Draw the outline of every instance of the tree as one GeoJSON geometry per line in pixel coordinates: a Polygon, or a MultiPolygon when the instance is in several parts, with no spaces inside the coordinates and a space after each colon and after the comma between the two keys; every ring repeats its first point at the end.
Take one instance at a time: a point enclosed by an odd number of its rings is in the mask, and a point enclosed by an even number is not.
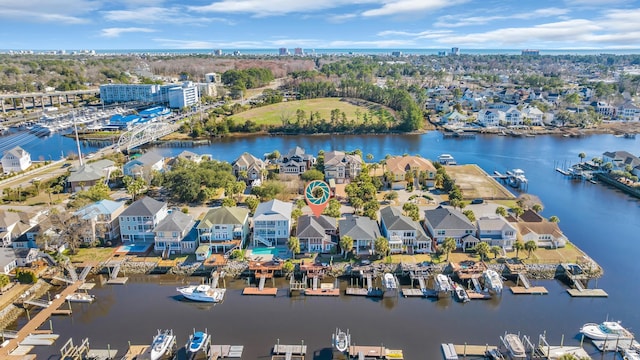
{"type": "Polygon", "coordinates": [[[560,219],[556,216],[554,215],[549,218],[549,221],[553,223],[559,223],[560,221],[560,219]]]}
{"type": "Polygon", "coordinates": [[[385,200],[389,201],[389,202],[393,201],[398,198],[398,193],[395,191],[391,191],[384,195],[385,200]]]}
{"type": "Polygon", "coordinates": [[[494,245],[495,246],[491,246],[490,252],[494,255],[494,260],[500,254],[502,249],[501,248],[500,246],[494,245]]]}
{"type": "Polygon", "coordinates": [[[351,206],[354,208],[355,213],[358,213],[358,210],[362,208],[364,204],[364,201],[361,199],[356,197],[350,199],[351,206]]]}
{"type": "Polygon", "coordinates": [[[581,152],[578,154],[578,158],[579,157],[581,162],[585,159],[587,155],[585,154],[587,153],[581,152]]]}
{"type": "Polygon", "coordinates": [[[371,162],[374,158],[373,154],[369,153],[366,156],[367,161],[371,162]]]}
{"type": "Polygon", "coordinates": [[[132,200],[135,201],[138,194],[140,194],[142,190],[146,187],[146,183],[143,178],[139,177],[135,179],[129,176],[126,176],[122,179],[125,186],[126,192],[132,196],[132,200]]]}
{"type": "Polygon", "coordinates": [[[346,235],[340,237],[339,244],[342,252],[346,259],[346,257],[347,253],[351,251],[353,247],[354,240],[350,236],[346,235]]]}
{"type": "Polygon", "coordinates": [[[294,208],[291,214],[291,218],[295,221],[303,214],[301,209],[299,208],[294,208]]]}
{"type": "Polygon", "coordinates": [[[374,245],[374,250],[376,254],[380,257],[387,256],[389,252],[389,245],[388,240],[384,237],[379,237],[375,240],[374,245]]]}
{"type": "Polygon", "coordinates": [[[260,203],[258,199],[252,196],[250,196],[245,199],[245,203],[252,213],[254,213],[256,209],[259,204],[260,203]]]}
{"type": "Polygon", "coordinates": [[[10,280],[9,276],[5,274],[0,274],[0,289],[1,289],[10,284],[11,281],[10,280]]]}
{"type": "Polygon", "coordinates": [[[529,240],[524,244],[524,248],[528,253],[528,257],[530,257],[532,253],[532,252],[536,251],[538,247],[537,246],[536,242],[533,240],[529,240]]]}
{"type": "Polygon", "coordinates": [[[501,216],[505,217],[507,214],[507,212],[505,208],[503,207],[497,207],[495,213],[501,216]]]}
{"type": "Polygon", "coordinates": [[[326,215],[331,217],[338,218],[341,216],[341,205],[339,201],[335,199],[331,199],[328,204],[328,205],[321,214],[326,215]]]}
{"type": "Polygon", "coordinates": [[[542,205],[540,204],[535,204],[532,206],[532,210],[536,212],[536,213],[540,213],[543,209],[542,205]]]}
{"type": "Polygon", "coordinates": [[[234,207],[237,205],[236,202],[233,198],[229,197],[223,199],[221,204],[223,208],[224,207],[234,207]]]}
{"type": "Polygon", "coordinates": [[[442,253],[446,254],[446,261],[450,260],[449,259],[449,254],[457,248],[457,244],[455,239],[451,237],[446,237],[440,247],[442,252],[442,253]]]}
{"type": "Polygon", "coordinates": [[[519,256],[519,251],[524,250],[525,248],[524,243],[520,242],[522,241],[517,240],[514,244],[513,246],[516,251],[516,258],[520,257],[519,256]]]}
{"type": "Polygon", "coordinates": [[[324,180],[324,174],[320,171],[315,169],[311,169],[306,171],[300,176],[303,181],[308,182],[315,180],[324,180]]]}
{"type": "Polygon", "coordinates": [[[485,256],[490,252],[490,246],[488,243],[481,241],[475,247],[475,252],[481,257],[481,261],[484,261],[485,256]]]}
{"type": "Polygon", "coordinates": [[[287,243],[287,246],[292,253],[294,260],[296,254],[300,253],[300,243],[298,238],[293,236],[291,237],[290,237],[287,243]]]}
{"type": "Polygon", "coordinates": [[[516,216],[516,218],[519,218],[524,212],[523,208],[518,206],[514,207],[512,207],[511,210],[516,216]]]}
{"type": "Polygon", "coordinates": [[[464,210],[463,213],[468,219],[472,223],[476,221],[476,218],[474,212],[471,210],[464,210]]]}

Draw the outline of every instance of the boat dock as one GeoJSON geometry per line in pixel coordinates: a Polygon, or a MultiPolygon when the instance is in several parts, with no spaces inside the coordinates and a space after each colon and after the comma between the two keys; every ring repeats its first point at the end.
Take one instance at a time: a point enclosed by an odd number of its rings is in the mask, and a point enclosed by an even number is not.
{"type": "MultiPolygon", "coordinates": [[[[344,294],[354,296],[379,297],[383,297],[384,291],[378,288],[374,288],[373,284],[374,274],[369,272],[363,274],[363,287],[353,287],[353,278],[349,288],[348,286],[344,294]]],[[[358,285],[358,281],[356,278],[356,285],[358,285]]]]}
{"type": "Polygon", "coordinates": [[[573,297],[608,297],[608,295],[603,289],[588,289],[587,284],[590,276],[584,273],[582,268],[578,264],[562,263],[561,266],[563,274],[575,288],[566,290],[573,297]]]}
{"type": "Polygon", "coordinates": [[[241,358],[245,346],[239,345],[214,345],[216,344],[210,346],[208,356],[208,360],[214,360],[226,358],[241,358]]]}
{"type": "Polygon", "coordinates": [[[486,345],[471,345],[466,343],[461,345],[448,343],[447,345],[443,343],[441,346],[445,360],[454,359],[458,359],[458,356],[464,357],[471,356],[484,356],[487,351],[492,350],[497,350],[497,346],[485,344],[486,345]]]}
{"type": "Polygon", "coordinates": [[[301,345],[288,345],[280,344],[278,339],[278,342],[273,346],[271,360],[304,360],[306,355],[307,347],[302,340],[301,345]]]}
{"type": "Polygon", "coordinates": [[[257,287],[249,286],[243,289],[243,295],[259,295],[276,296],[278,290],[275,286],[274,277],[274,272],[282,270],[282,264],[270,262],[263,264],[253,261],[249,262],[249,270],[254,272],[254,276],[258,283],[257,287]],[[267,278],[272,279],[272,287],[265,287],[267,278]]]}
{"type": "Polygon", "coordinates": [[[510,287],[512,293],[519,295],[544,295],[548,294],[548,290],[542,286],[533,286],[530,281],[526,275],[526,267],[522,264],[512,264],[506,263],[506,267],[508,274],[516,277],[516,286],[510,287]]]}
{"type": "Polygon", "coordinates": [[[388,349],[383,346],[364,346],[350,345],[347,350],[347,354],[349,358],[358,359],[366,359],[370,358],[383,359],[404,359],[402,350],[396,350],[388,349]]]}

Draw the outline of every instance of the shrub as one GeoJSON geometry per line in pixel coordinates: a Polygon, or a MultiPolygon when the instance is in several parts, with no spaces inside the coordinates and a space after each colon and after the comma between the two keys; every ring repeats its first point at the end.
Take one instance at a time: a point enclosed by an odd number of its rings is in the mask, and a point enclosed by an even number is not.
{"type": "Polygon", "coordinates": [[[23,284],[31,284],[35,283],[38,279],[36,275],[31,271],[18,270],[16,273],[16,277],[19,282],[23,284]]]}

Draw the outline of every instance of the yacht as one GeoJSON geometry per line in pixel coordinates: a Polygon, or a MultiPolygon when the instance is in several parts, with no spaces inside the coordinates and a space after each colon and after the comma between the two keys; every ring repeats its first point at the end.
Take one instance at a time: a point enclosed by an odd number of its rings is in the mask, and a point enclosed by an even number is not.
{"type": "Polygon", "coordinates": [[[443,165],[457,165],[457,163],[453,156],[445,153],[446,154],[441,154],[438,158],[438,162],[443,165]]]}
{"type": "Polygon", "coordinates": [[[453,289],[451,285],[450,281],[448,277],[442,274],[438,274],[435,278],[435,282],[436,290],[438,293],[439,297],[448,296],[450,296],[453,289]]]}
{"type": "Polygon", "coordinates": [[[154,337],[152,343],[150,347],[150,356],[151,360],[157,360],[161,358],[169,349],[175,341],[175,337],[172,330],[163,330],[165,331],[158,330],[158,334],[154,337]]]}
{"type": "Polygon", "coordinates": [[[454,285],[455,293],[458,300],[459,301],[465,303],[470,301],[470,299],[466,290],[461,285],[455,284],[454,285]]]}
{"type": "Polygon", "coordinates": [[[390,273],[385,273],[384,276],[384,284],[386,289],[388,290],[392,290],[397,289],[397,284],[394,276],[390,273]]]}
{"type": "Polygon", "coordinates": [[[588,323],[581,327],[580,332],[587,337],[596,340],[630,340],[634,338],[634,335],[629,331],[620,325],[620,322],[610,321],[606,321],[600,324],[588,323]]]}
{"type": "Polygon", "coordinates": [[[333,343],[337,351],[343,352],[347,351],[347,350],[350,345],[350,335],[347,330],[346,334],[343,330],[336,329],[336,333],[332,335],[333,343]]]}
{"type": "Polygon", "coordinates": [[[70,302],[89,303],[93,302],[95,300],[95,296],[93,295],[88,294],[84,293],[73,293],[68,295],[67,295],[65,299],[70,302]]]}
{"type": "Polygon", "coordinates": [[[510,171],[507,171],[506,173],[508,177],[508,184],[513,187],[516,188],[520,187],[522,184],[526,184],[528,181],[523,170],[521,169],[514,169],[510,171]]]}
{"type": "Polygon", "coordinates": [[[214,288],[207,284],[200,285],[193,285],[182,287],[177,288],[177,291],[183,295],[186,298],[193,301],[206,302],[210,302],[217,303],[222,301],[225,293],[225,289],[214,288]]]}
{"type": "Polygon", "coordinates": [[[640,360],[640,351],[636,349],[630,348],[624,348],[622,349],[623,359],[626,360],[640,360]]]}
{"type": "Polygon", "coordinates": [[[188,353],[196,353],[202,350],[206,346],[204,346],[208,339],[208,335],[205,329],[205,332],[199,331],[190,336],[189,341],[187,344],[186,349],[188,353]]]}
{"type": "Polygon", "coordinates": [[[503,288],[503,284],[499,274],[495,270],[489,269],[484,271],[483,275],[486,288],[498,294],[502,292],[503,288]]]}
{"type": "Polygon", "coordinates": [[[510,354],[512,359],[525,359],[526,355],[524,346],[518,335],[514,334],[506,334],[504,338],[505,347],[507,348],[510,354]]]}

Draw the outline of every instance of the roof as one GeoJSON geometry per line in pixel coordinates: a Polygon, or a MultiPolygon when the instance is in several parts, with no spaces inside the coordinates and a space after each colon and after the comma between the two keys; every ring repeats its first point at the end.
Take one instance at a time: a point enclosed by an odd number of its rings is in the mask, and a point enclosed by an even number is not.
{"type": "Polygon", "coordinates": [[[152,165],[163,160],[164,158],[163,156],[156,152],[148,152],[135,159],[130,161],[129,163],[134,162],[146,165],[152,165]]]}
{"type": "Polygon", "coordinates": [[[313,216],[309,215],[303,215],[298,218],[297,225],[297,231],[296,236],[299,238],[314,238],[323,237],[326,233],[326,231],[335,231],[337,228],[336,219],[328,216],[322,215],[318,217],[313,216]]]}
{"type": "Polygon", "coordinates": [[[214,225],[219,224],[243,224],[247,218],[249,213],[249,210],[245,208],[235,207],[217,207],[219,208],[210,209],[206,214],[197,227],[199,229],[206,229],[210,228],[214,225]]]}
{"type": "Polygon", "coordinates": [[[425,221],[434,229],[440,230],[444,229],[461,230],[476,230],[475,226],[469,221],[467,217],[458,211],[445,208],[441,206],[435,209],[425,210],[425,221]]]}
{"type": "Polygon", "coordinates": [[[0,273],[4,273],[3,272],[4,267],[13,262],[17,260],[17,255],[14,249],[12,248],[8,248],[0,247],[0,273]]]}
{"type": "Polygon", "coordinates": [[[426,234],[424,230],[417,221],[412,220],[410,217],[403,215],[402,211],[398,208],[389,206],[380,210],[381,221],[384,221],[385,225],[388,230],[416,230],[416,240],[428,240],[429,238],[426,234]]]}
{"type": "Polygon", "coordinates": [[[86,206],[80,209],[73,214],[82,217],[82,219],[87,220],[91,219],[99,215],[108,215],[112,214],[124,206],[124,202],[113,201],[104,199],[86,206]]]}
{"type": "Polygon", "coordinates": [[[625,165],[630,165],[634,167],[640,164],[640,158],[626,151],[617,151],[613,152],[604,152],[603,156],[613,159],[613,160],[622,162],[625,165]]]}
{"type": "Polygon", "coordinates": [[[530,209],[526,209],[523,213],[519,218],[521,221],[526,222],[541,222],[545,220],[541,215],[534,211],[530,209]]]}
{"type": "Polygon", "coordinates": [[[260,167],[264,167],[264,162],[251,154],[247,152],[244,152],[244,153],[234,161],[232,165],[237,166],[235,165],[242,167],[248,167],[253,164],[256,164],[260,166],[260,167]]]}
{"type": "Polygon", "coordinates": [[[286,203],[276,199],[274,199],[267,202],[260,203],[257,208],[254,214],[254,221],[259,220],[266,220],[270,219],[277,220],[277,219],[284,220],[289,220],[291,217],[291,213],[293,209],[293,203],[286,203]]]}
{"type": "Polygon", "coordinates": [[[2,210],[0,210],[0,227],[6,228],[20,221],[20,217],[18,213],[10,211],[2,210]]]}
{"type": "Polygon", "coordinates": [[[340,151],[331,151],[325,153],[325,167],[330,166],[335,166],[341,163],[357,163],[362,164],[363,162],[362,158],[358,155],[353,155],[340,151]]]}
{"type": "Polygon", "coordinates": [[[68,182],[86,182],[95,181],[100,179],[106,176],[104,169],[115,165],[114,161],[103,159],[90,163],[86,163],[82,166],[73,168],[70,170],[70,174],[68,178],[68,182]]]}
{"type": "Polygon", "coordinates": [[[3,156],[3,157],[10,154],[13,155],[18,158],[21,158],[30,154],[19,146],[17,146],[13,148],[5,152],[5,153],[3,156]]]}
{"type": "Polygon", "coordinates": [[[538,222],[532,223],[522,222],[516,223],[516,227],[517,226],[521,235],[525,235],[533,232],[534,233],[539,235],[542,234],[550,234],[556,237],[560,237],[564,236],[557,223],[546,221],[542,222],[538,222]]]}
{"type": "Polygon", "coordinates": [[[516,228],[510,224],[507,220],[500,216],[493,216],[489,217],[480,217],[477,221],[478,229],[482,231],[497,231],[495,230],[502,231],[506,227],[516,231],[516,228]]]}
{"type": "Polygon", "coordinates": [[[398,156],[386,159],[386,166],[387,170],[393,173],[404,173],[409,170],[416,168],[421,171],[430,171],[435,173],[437,171],[433,164],[428,160],[420,157],[414,156],[398,156]]]}
{"type": "Polygon", "coordinates": [[[120,216],[153,216],[157,213],[164,207],[166,207],[166,203],[158,201],[150,197],[143,197],[130,205],[120,216]]]}
{"type": "Polygon", "coordinates": [[[201,157],[201,155],[195,153],[187,150],[185,150],[176,156],[177,158],[181,158],[189,160],[194,161],[194,159],[197,159],[201,157]]]}
{"type": "Polygon", "coordinates": [[[180,211],[172,211],[168,216],[161,220],[158,224],[153,230],[153,232],[181,232],[185,230],[188,230],[193,227],[194,221],[191,216],[180,211]]]}
{"type": "Polygon", "coordinates": [[[349,236],[355,240],[375,240],[381,236],[377,223],[373,220],[371,218],[359,216],[348,216],[344,219],[339,220],[340,236],[349,236]]]}

